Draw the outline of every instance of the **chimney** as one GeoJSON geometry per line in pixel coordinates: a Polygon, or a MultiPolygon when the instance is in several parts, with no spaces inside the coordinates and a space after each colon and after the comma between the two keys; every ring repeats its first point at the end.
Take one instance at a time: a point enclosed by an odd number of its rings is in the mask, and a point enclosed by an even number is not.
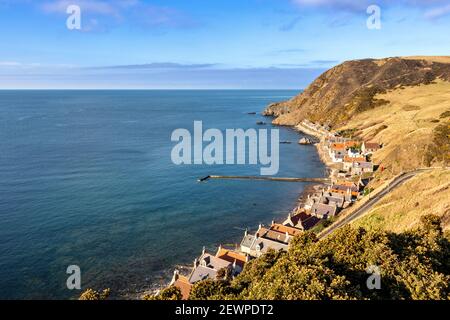
{"type": "Polygon", "coordinates": [[[272,227],[275,223],[274,218],[271,222],[272,227]]]}
{"type": "Polygon", "coordinates": [[[179,276],[179,271],[175,269],[173,275],[172,279],[170,283],[170,285],[172,285],[178,280],[179,276]]]}
{"type": "Polygon", "coordinates": [[[248,234],[248,228],[246,228],[244,234],[244,236],[247,236],[248,234]]]}
{"type": "Polygon", "coordinates": [[[204,247],[203,245],[202,254],[203,255],[204,255],[206,251],[205,245],[204,247]]]}
{"type": "Polygon", "coordinates": [[[246,253],[245,258],[246,262],[250,261],[249,260],[249,255],[247,254],[246,253]]]}
{"type": "Polygon", "coordinates": [[[198,266],[199,262],[197,258],[195,258],[194,261],[194,268],[196,268],[198,266]]]}

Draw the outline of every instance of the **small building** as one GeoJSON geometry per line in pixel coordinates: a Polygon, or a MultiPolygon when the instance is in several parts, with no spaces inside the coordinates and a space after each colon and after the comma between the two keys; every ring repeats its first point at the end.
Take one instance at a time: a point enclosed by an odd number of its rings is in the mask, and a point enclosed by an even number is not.
{"type": "Polygon", "coordinates": [[[344,143],[350,139],[346,138],[330,134],[329,134],[327,138],[325,140],[328,147],[331,148],[331,145],[335,143],[344,143]]]}
{"type": "Polygon", "coordinates": [[[169,286],[173,286],[177,287],[180,291],[182,296],[182,300],[186,300],[190,297],[189,296],[192,286],[187,277],[180,275],[178,270],[175,270],[171,281],[169,286]]]}
{"type": "Polygon", "coordinates": [[[349,206],[352,202],[352,200],[353,196],[350,194],[345,194],[334,192],[331,191],[331,188],[330,190],[328,193],[332,196],[337,198],[339,197],[343,197],[344,199],[343,208],[345,208],[349,206]]]}
{"type": "Polygon", "coordinates": [[[350,157],[354,158],[361,157],[361,153],[360,150],[352,148],[349,148],[347,152],[347,156],[350,157]]]}
{"type": "Polygon", "coordinates": [[[353,163],[358,162],[365,162],[366,160],[366,158],[364,157],[358,156],[360,157],[345,156],[343,162],[343,170],[348,171],[350,170],[353,165],[353,163]]]}
{"type": "Polygon", "coordinates": [[[193,284],[199,281],[207,279],[216,279],[218,271],[222,269],[229,269],[233,273],[235,272],[233,263],[217,257],[212,255],[205,252],[205,248],[204,247],[202,253],[199,259],[195,258],[193,269],[188,278],[189,283],[193,284]]]}
{"type": "Polygon", "coordinates": [[[320,203],[337,206],[338,209],[343,208],[345,200],[344,196],[343,196],[339,194],[339,196],[333,196],[330,194],[324,193],[320,200],[320,203]]]}
{"type": "Polygon", "coordinates": [[[249,261],[249,257],[248,256],[231,250],[225,249],[220,246],[219,247],[216,256],[218,258],[229,262],[233,264],[233,269],[235,274],[241,273],[244,267],[245,263],[249,261]]]}
{"type": "Polygon", "coordinates": [[[310,195],[309,193],[305,201],[303,206],[305,210],[310,210],[314,204],[319,202],[322,195],[322,193],[317,193],[310,195]]]}
{"type": "Polygon", "coordinates": [[[309,230],[321,220],[316,217],[312,216],[308,214],[304,211],[301,211],[294,215],[290,212],[288,217],[283,223],[283,225],[299,229],[303,231],[305,230],[309,230]]]}
{"type": "Polygon", "coordinates": [[[345,141],[345,147],[351,149],[349,148],[354,148],[359,146],[360,144],[360,142],[353,140],[352,140],[345,141]]]}
{"type": "Polygon", "coordinates": [[[292,238],[288,233],[283,233],[272,230],[267,228],[261,227],[260,227],[257,232],[255,236],[260,237],[278,242],[286,244],[290,244],[289,243],[292,238]]]}
{"type": "Polygon", "coordinates": [[[336,205],[329,204],[317,203],[316,205],[315,203],[311,209],[311,215],[315,216],[320,219],[327,219],[335,216],[337,212],[337,208],[336,205]]]}
{"type": "Polygon", "coordinates": [[[359,188],[353,185],[353,186],[346,185],[340,184],[333,184],[329,191],[333,193],[339,193],[350,198],[357,197],[359,194],[359,188]]]}
{"type": "Polygon", "coordinates": [[[351,167],[350,170],[351,174],[357,175],[361,175],[364,173],[370,173],[374,172],[374,167],[372,162],[353,162],[351,167]]]}
{"type": "Polygon", "coordinates": [[[379,150],[381,147],[378,143],[370,142],[364,142],[362,145],[361,149],[364,154],[371,154],[379,150]]]}
{"type": "Polygon", "coordinates": [[[282,250],[287,251],[288,245],[284,243],[260,237],[256,235],[251,235],[246,232],[240,246],[242,252],[247,254],[253,257],[258,257],[265,253],[270,249],[277,251],[282,250]]]}
{"type": "Polygon", "coordinates": [[[344,143],[332,143],[330,147],[329,154],[333,162],[343,162],[343,160],[346,154],[346,150],[345,145],[344,143]]]}
{"type": "Polygon", "coordinates": [[[334,180],[334,184],[348,186],[356,187],[359,191],[360,188],[365,186],[361,178],[362,177],[350,177],[352,178],[342,179],[338,179],[334,180]]]}
{"type": "Polygon", "coordinates": [[[218,270],[201,265],[196,265],[198,266],[194,267],[188,279],[191,284],[208,279],[216,279],[218,270]]]}
{"type": "Polygon", "coordinates": [[[292,237],[293,237],[302,233],[302,231],[296,228],[288,226],[282,224],[272,223],[270,230],[273,230],[282,233],[286,233],[292,237]]]}

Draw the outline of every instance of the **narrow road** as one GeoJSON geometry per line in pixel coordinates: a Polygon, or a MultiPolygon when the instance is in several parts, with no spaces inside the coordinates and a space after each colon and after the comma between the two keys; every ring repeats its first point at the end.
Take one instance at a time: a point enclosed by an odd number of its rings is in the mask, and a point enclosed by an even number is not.
{"type": "Polygon", "coordinates": [[[359,208],[341,220],[336,222],[326,229],[320,234],[318,238],[322,239],[326,237],[339,228],[349,223],[359,217],[365,213],[369,210],[385,196],[394,189],[398,187],[419,173],[426,171],[431,169],[425,168],[427,169],[419,169],[409,172],[404,173],[399,176],[395,179],[384,189],[372,198],[365,203],[359,208]]]}

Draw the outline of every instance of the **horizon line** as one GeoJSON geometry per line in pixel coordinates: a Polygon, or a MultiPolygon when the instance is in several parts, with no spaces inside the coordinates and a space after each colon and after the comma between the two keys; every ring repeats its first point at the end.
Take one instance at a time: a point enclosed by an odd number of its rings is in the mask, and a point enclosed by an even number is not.
{"type": "Polygon", "coordinates": [[[305,90],[302,88],[0,88],[0,91],[215,91],[219,90],[238,91],[245,91],[256,90],[260,91],[267,90],[305,90]]]}

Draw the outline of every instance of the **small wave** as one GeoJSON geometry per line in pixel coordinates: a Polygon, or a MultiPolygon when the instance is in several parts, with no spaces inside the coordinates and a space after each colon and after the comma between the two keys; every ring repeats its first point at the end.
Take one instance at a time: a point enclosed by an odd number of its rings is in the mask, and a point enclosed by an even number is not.
{"type": "Polygon", "coordinates": [[[31,119],[34,117],[32,116],[24,116],[17,118],[17,121],[22,121],[26,120],[31,119]]]}

